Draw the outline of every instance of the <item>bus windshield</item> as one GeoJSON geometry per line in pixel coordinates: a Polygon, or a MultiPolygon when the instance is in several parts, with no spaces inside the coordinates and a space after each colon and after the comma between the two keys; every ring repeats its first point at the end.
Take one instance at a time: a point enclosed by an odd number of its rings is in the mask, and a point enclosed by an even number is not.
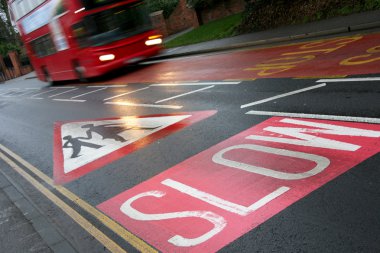
{"type": "Polygon", "coordinates": [[[144,4],[140,2],[137,4],[120,6],[93,14],[87,16],[80,22],[73,26],[74,33],[81,47],[94,46],[100,46],[150,30],[152,28],[148,13],[144,4]]]}

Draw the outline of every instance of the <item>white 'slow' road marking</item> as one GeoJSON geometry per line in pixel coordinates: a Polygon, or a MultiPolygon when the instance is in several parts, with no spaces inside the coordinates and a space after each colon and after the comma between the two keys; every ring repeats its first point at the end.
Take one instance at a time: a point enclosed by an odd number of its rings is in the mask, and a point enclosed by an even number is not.
{"type": "Polygon", "coordinates": [[[255,111],[253,110],[246,113],[246,114],[250,115],[271,116],[289,117],[296,118],[304,118],[315,119],[332,120],[339,121],[356,122],[365,123],[380,124],[380,120],[379,118],[359,117],[349,116],[327,115],[312,114],[296,113],[279,112],[261,111],[255,111]]]}

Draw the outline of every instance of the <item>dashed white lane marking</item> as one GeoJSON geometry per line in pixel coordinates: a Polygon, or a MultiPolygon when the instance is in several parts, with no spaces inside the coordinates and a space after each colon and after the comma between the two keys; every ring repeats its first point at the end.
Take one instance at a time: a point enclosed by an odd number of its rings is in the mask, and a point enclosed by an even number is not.
{"type": "Polygon", "coordinates": [[[72,86],[69,86],[65,87],[60,87],[50,88],[49,90],[36,94],[35,94],[28,98],[35,99],[44,99],[42,98],[38,98],[37,96],[50,93],[58,90],[59,89],[72,89],[76,88],[72,86]]]}
{"type": "Polygon", "coordinates": [[[196,82],[194,83],[169,83],[153,84],[149,85],[152,87],[167,86],[198,86],[219,85],[236,85],[242,83],[240,82],[196,82]]]}
{"type": "Polygon", "coordinates": [[[146,88],[143,88],[132,91],[121,94],[111,97],[105,99],[102,101],[106,101],[111,100],[115,98],[122,97],[122,96],[130,94],[144,90],[149,89],[149,87],[144,87],[146,88]]]}
{"type": "Polygon", "coordinates": [[[259,111],[255,111],[253,110],[246,113],[246,114],[250,115],[271,116],[289,117],[296,118],[305,118],[314,119],[333,120],[337,121],[356,122],[365,123],[380,124],[380,120],[379,118],[359,117],[349,116],[327,115],[314,114],[292,113],[281,112],[259,111]]]}
{"type": "Polygon", "coordinates": [[[156,104],[167,101],[177,98],[185,96],[191,94],[202,91],[208,89],[216,87],[214,86],[216,85],[211,85],[213,86],[210,86],[199,89],[189,92],[178,95],[164,99],[160,100],[154,103],[156,103],[156,104]]]}
{"type": "Polygon", "coordinates": [[[82,103],[88,101],[86,100],[82,100],[68,99],[53,99],[54,101],[67,102],[73,102],[82,103]]]}
{"type": "MultiPolygon", "coordinates": [[[[102,88],[88,92],[87,92],[83,94],[81,94],[77,96],[72,97],[71,99],[74,99],[85,96],[86,95],[101,91],[107,89],[107,87],[104,87],[102,88]]],[[[87,87],[90,88],[94,88],[92,87],[87,87]]],[[[100,87],[95,87],[98,88],[100,87]]]]}
{"type": "Polygon", "coordinates": [[[33,95],[29,98],[34,99],[44,99],[42,98],[36,97],[38,96],[49,93],[56,91],[58,88],[52,88],[52,89],[36,94],[33,95]]]}
{"type": "Polygon", "coordinates": [[[74,91],[79,89],[78,88],[74,88],[57,94],[55,94],[51,96],[48,97],[51,98],[67,93],[74,91]]]}
{"type": "Polygon", "coordinates": [[[129,85],[102,85],[104,86],[99,85],[99,86],[97,85],[95,86],[86,86],[89,88],[124,88],[128,86],[129,85]]]}
{"type": "Polygon", "coordinates": [[[364,78],[351,78],[333,79],[322,79],[317,81],[317,83],[328,83],[345,82],[367,82],[380,81],[380,77],[366,77],[364,78]]]}
{"type": "Polygon", "coordinates": [[[326,83],[322,83],[324,84],[321,84],[305,88],[282,94],[278,95],[265,99],[250,103],[246,104],[241,106],[241,109],[249,107],[256,105],[265,103],[271,101],[293,95],[319,88],[326,86],[326,83]]]}
{"type": "Polygon", "coordinates": [[[156,108],[173,109],[180,109],[184,107],[182,106],[165,105],[147,104],[138,104],[126,102],[107,102],[104,104],[113,105],[127,106],[136,107],[147,107],[156,108]]]}

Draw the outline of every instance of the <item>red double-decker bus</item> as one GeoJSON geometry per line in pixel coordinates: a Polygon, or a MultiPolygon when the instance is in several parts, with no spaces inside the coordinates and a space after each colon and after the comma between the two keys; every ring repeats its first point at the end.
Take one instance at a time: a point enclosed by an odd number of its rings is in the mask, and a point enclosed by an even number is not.
{"type": "Polygon", "coordinates": [[[40,80],[52,82],[53,81],[76,79],[84,80],[91,77],[98,76],[117,68],[137,62],[158,53],[162,42],[161,35],[152,29],[151,22],[143,1],[137,0],[12,0],[8,2],[12,18],[17,25],[31,62],[40,80]]]}

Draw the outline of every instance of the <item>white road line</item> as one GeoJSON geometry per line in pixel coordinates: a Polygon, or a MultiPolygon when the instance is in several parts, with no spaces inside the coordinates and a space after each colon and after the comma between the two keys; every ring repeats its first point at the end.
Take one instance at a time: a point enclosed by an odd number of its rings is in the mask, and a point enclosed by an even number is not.
{"type": "Polygon", "coordinates": [[[73,88],[73,89],[59,93],[48,97],[50,98],[54,97],[67,93],[74,91],[79,89],[77,88],[73,88]]]}
{"type": "Polygon", "coordinates": [[[376,81],[380,81],[380,77],[367,77],[363,78],[351,78],[333,79],[322,79],[317,81],[317,83],[327,83],[344,82],[361,82],[376,81]]]}
{"type": "Polygon", "coordinates": [[[67,102],[75,102],[82,103],[87,101],[85,100],[81,100],[67,99],[53,99],[54,101],[67,102]]]}
{"type": "Polygon", "coordinates": [[[201,91],[208,89],[213,88],[216,86],[214,85],[206,87],[200,89],[185,93],[171,97],[157,101],[156,103],[155,101],[156,104],[167,101],[177,98],[185,96],[191,94],[201,91]]]}
{"type": "Polygon", "coordinates": [[[241,109],[256,105],[261,104],[278,99],[297,94],[311,90],[320,88],[326,86],[326,83],[322,83],[324,84],[321,84],[305,88],[297,90],[279,95],[265,99],[247,104],[241,106],[241,109]]]}
{"type": "Polygon", "coordinates": [[[149,85],[152,87],[169,86],[199,86],[216,85],[236,85],[242,83],[240,82],[198,82],[194,83],[171,83],[153,84],[149,85]]]}
{"type": "MultiPolygon", "coordinates": [[[[107,89],[107,87],[103,87],[105,88],[102,88],[89,92],[76,96],[75,96],[70,99],[76,99],[76,98],[84,96],[90,94],[103,90],[107,89]]],[[[89,88],[91,88],[90,85],[89,88]]],[[[98,88],[97,86],[96,88],[98,88]]]]}
{"type": "Polygon", "coordinates": [[[320,119],[326,120],[345,121],[353,122],[368,123],[380,124],[380,120],[379,118],[359,117],[348,116],[326,115],[313,114],[293,113],[280,112],[258,111],[250,111],[245,114],[251,115],[270,116],[279,116],[284,117],[299,118],[320,119]]]}
{"type": "Polygon", "coordinates": [[[182,106],[165,105],[147,104],[137,104],[125,102],[107,102],[104,104],[113,105],[127,106],[136,107],[148,107],[155,108],[172,109],[180,109],[184,107],[182,106]]]}
{"type": "Polygon", "coordinates": [[[96,86],[97,85],[93,86],[86,86],[89,88],[123,88],[129,86],[127,85],[106,85],[100,86],[102,85],[96,86]]]}
{"type": "Polygon", "coordinates": [[[105,101],[112,100],[112,99],[120,97],[126,95],[130,94],[143,90],[149,89],[149,87],[145,87],[145,88],[138,89],[136,90],[121,94],[111,97],[107,98],[102,101],[105,101]]]}
{"type": "Polygon", "coordinates": [[[47,91],[42,92],[37,94],[31,95],[33,96],[29,97],[35,99],[37,96],[45,94],[56,91],[58,88],[53,88],[47,91]]]}
{"type": "Polygon", "coordinates": [[[8,93],[20,90],[20,88],[13,88],[11,89],[4,90],[6,91],[1,93],[0,92],[0,96],[2,96],[8,93]]]}

